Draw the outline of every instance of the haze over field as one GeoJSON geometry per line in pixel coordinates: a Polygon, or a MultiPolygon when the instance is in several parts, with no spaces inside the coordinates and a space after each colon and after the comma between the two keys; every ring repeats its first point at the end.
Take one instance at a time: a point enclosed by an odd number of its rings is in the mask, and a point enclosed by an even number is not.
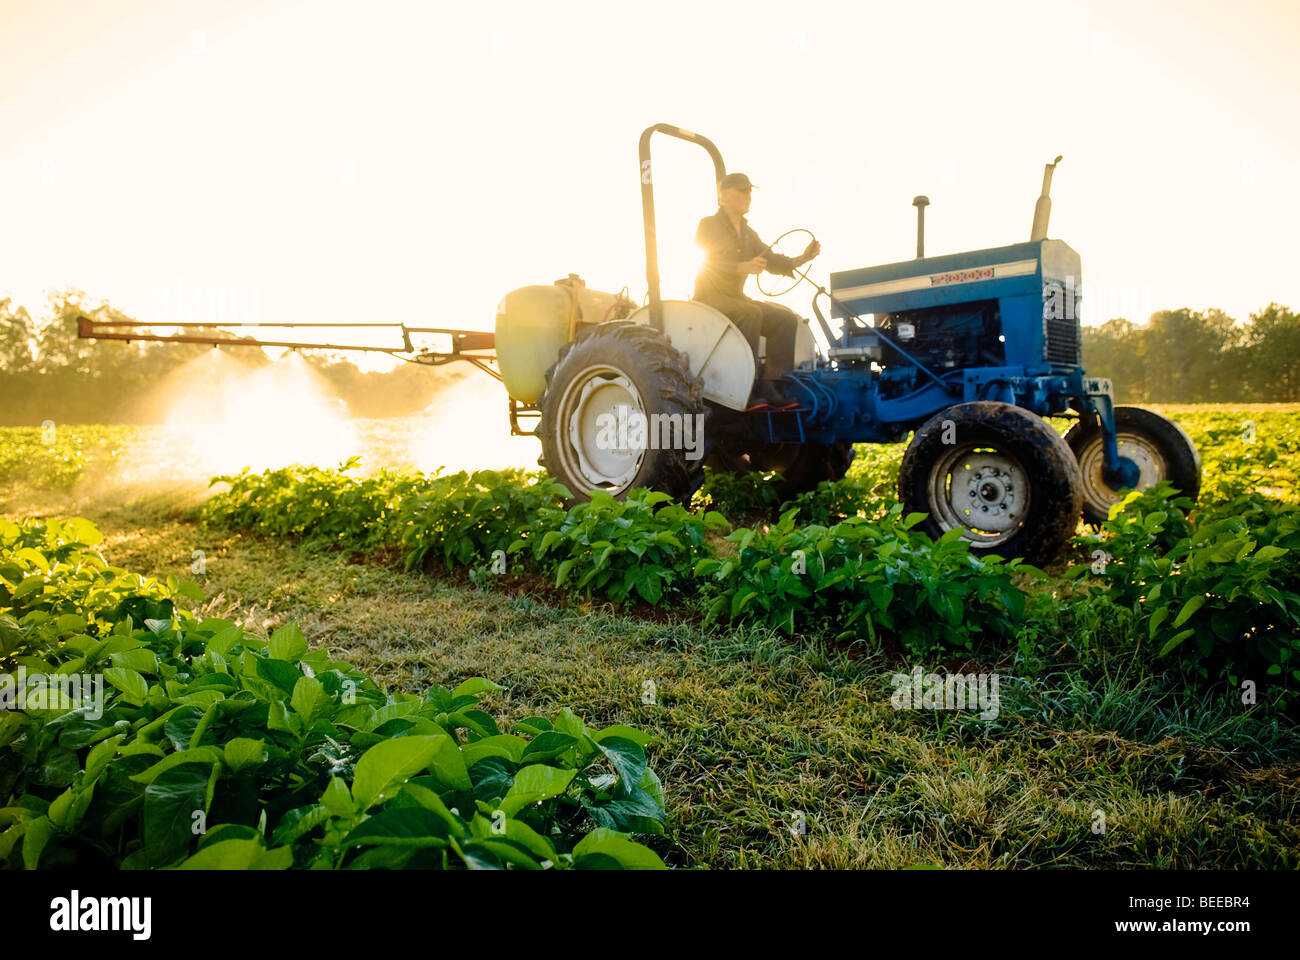
{"type": "MultiPolygon", "coordinates": [[[[504,291],[579,271],[595,289],[645,291],[635,141],[643,127],[662,120],[704,132],[759,185],[751,221],[768,240],[794,225],[814,228],[825,248],[815,274],[907,258],[914,249],[912,195],[929,194],[928,249],[937,254],[1025,240],[1044,162],[1060,153],[1051,234],[1068,240],[1084,258],[1084,320],[1137,319],[1158,308],[1220,308],[1240,319],[1271,301],[1300,304],[1292,231],[1300,213],[1300,128],[1293,50],[1300,8],[1275,2],[1011,3],[873,7],[832,4],[703,5],[470,5],[230,0],[202,11],[191,5],[23,0],[0,7],[0,121],[7,230],[0,236],[0,287],[31,308],[44,290],[73,285],[143,321],[242,309],[265,319],[402,320],[487,329],[504,291]]],[[[667,140],[656,142],[659,223],[667,294],[689,292],[695,222],[715,205],[705,153],[667,140]]],[[[787,299],[806,315],[807,287],[787,299]]]]}

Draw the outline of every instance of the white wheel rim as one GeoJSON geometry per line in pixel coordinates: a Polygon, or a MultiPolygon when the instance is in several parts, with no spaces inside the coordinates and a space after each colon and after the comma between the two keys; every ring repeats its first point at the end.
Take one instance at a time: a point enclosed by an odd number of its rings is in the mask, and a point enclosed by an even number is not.
{"type": "Polygon", "coordinates": [[[617,494],[630,486],[640,467],[646,448],[646,408],[636,387],[622,371],[607,365],[594,365],[583,370],[571,380],[560,398],[557,422],[560,455],[568,474],[582,480],[588,490],[602,489],[617,494]],[[638,438],[635,425],[639,419],[643,427],[638,438]]]}
{"type": "MultiPolygon", "coordinates": [[[[1122,499],[1121,493],[1110,488],[1103,478],[1104,456],[1102,437],[1097,433],[1079,453],[1077,457],[1083,481],[1083,492],[1085,503],[1103,516],[1108,514],[1110,507],[1122,499]]],[[[1164,456],[1147,438],[1131,433],[1118,433],[1117,440],[1119,455],[1132,461],[1139,468],[1139,480],[1135,489],[1139,491],[1147,489],[1168,476],[1164,456]]]]}
{"type": "Polygon", "coordinates": [[[1006,542],[1020,530],[1029,512],[1031,493],[1027,472],[1016,458],[990,447],[973,444],[952,447],[932,468],[929,479],[929,498],[933,520],[945,531],[957,528],[965,529],[965,538],[982,546],[993,546],[1006,542]]]}

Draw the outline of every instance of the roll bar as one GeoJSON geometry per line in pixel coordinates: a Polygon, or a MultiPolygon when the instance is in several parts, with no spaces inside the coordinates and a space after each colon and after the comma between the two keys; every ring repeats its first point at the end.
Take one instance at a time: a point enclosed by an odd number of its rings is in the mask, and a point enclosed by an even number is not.
{"type": "Polygon", "coordinates": [[[641,134],[638,147],[646,257],[646,277],[648,286],[650,321],[652,326],[659,331],[663,331],[663,318],[657,248],[650,141],[653,133],[661,133],[699,145],[709,153],[715,169],[715,183],[719,182],[726,176],[725,165],[719,150],[713,142],[701,135],[674,125],[659,123],[646,128],[641,134]]]}

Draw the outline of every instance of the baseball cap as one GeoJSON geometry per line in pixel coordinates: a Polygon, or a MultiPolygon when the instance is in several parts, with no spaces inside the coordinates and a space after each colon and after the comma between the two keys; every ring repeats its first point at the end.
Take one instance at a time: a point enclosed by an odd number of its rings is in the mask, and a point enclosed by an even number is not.
{"type": "Polygon", "coordinates": [[[747,175],[742,173],[733,173],[725,175],[719,184],[719,189],[733,189],[748,190],[754,187],[747,175]]]}

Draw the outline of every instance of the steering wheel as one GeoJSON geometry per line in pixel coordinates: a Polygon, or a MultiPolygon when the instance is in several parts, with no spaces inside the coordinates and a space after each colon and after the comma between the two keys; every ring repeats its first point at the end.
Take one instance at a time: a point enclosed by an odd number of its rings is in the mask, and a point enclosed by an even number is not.
{"type": "MultiPolygon", "coordinates": [[[[794,282],[787,287],[777,292],[767,291],[763,286],[763,275],[758,273],[756,281],[759,292],[770,298],[781,297],[794,289],[805,277],[796,271],[794,282]]],[[[768,245],[768,250],[780,254],[776,247],[785,239],[793,234],[806,233],[812,242],[816,240],[814,234],[806,228],[793,228],[780,235],[775,241],[768,245]]]]}

